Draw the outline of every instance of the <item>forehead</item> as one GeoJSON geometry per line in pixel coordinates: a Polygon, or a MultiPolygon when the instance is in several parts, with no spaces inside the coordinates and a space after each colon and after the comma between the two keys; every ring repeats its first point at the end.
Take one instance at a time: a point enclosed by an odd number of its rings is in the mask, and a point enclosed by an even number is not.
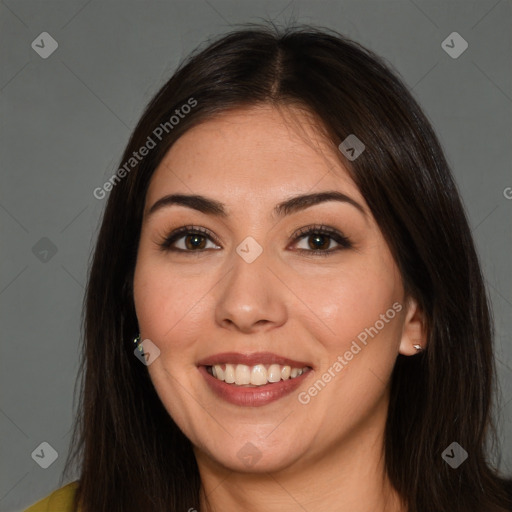
{"type": "Polygon", "coordinates": [[[191,193],[213,196],[227,204],[244,204],[257,198],[262,202],[269,201],[273,204],[289,195],[329,189],[342,191],[365,203],[348,172],[339,159],[335,145],[326,139],[313,116],[304,111],[289,107],[277,109],[266,105],[225,112],[190,129],[174,143],[154,173],[148,191],[148,203],[170,192],[191,193]]]}

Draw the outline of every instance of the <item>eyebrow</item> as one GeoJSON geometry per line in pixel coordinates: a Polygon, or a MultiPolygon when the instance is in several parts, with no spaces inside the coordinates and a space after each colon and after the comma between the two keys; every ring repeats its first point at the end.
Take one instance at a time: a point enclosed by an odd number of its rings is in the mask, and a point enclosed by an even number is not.
{"type": "MultiPolygon", "coordinates": [[[[366,211],[360,204],[350,197],[338,191],[325,191],[323,192],[300,195],[292,197],[278,204],[274,209],[274,214],[281,217],[297,212],[318,204],[329,201],[335,201],[347,203],[353,206],[366,216],[366,211]]],[[[161,198],[154,203],[149,210],[147,215],[148,217],[157,211],[173,205],[181,205],[198,211],[207,214],[225,218],[227,214],[224,204],[216,200],[200,195],[172,194],[161,198]]]]}

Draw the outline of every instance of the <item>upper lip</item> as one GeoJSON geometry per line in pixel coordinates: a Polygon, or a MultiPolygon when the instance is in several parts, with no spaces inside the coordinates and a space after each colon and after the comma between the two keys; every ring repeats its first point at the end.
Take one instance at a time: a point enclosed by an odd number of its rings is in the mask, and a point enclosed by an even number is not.
{"type": "Polygon", "coordinates": [[[227,363],[236,364],[243,364],[249,366],[253,366],[257,364],[275,364],[286,365],[297,368],[311,367],[310,363],[294,360],[274,353],[266,352],[261,352],[246,354],[234,352],[226,352],[209,356],[201,360],[196,364],[199,366],[210,366],[227,363]]]}

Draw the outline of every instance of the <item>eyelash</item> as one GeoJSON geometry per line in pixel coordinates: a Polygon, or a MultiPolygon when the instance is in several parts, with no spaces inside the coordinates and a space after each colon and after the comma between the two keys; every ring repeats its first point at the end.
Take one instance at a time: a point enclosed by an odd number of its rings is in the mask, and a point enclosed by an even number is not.
{"type": "MultiPolygon", "coordinates": [[[[340,250],[352,248],[352,244],[349,238],[336,229],[323,225],[311,225],[300,229],[292,235],[293,243],[295,243],[314,234],[327,236],[340,245],[333,249],[321,249],[315,250],[301,249],[297,249],[298,252],[316,256],[328,256],[340,250]]],[[[169,251],[187,253],[201,253],[210,249],[190,250],[179,249],[171,245],[186,235],[198,235],[205,236],[217,245],[221,245],[219,241],[209,230],[198,226],[186,225],[175,230],[165,237],[159,244],[163,251],[169,251]]]]}

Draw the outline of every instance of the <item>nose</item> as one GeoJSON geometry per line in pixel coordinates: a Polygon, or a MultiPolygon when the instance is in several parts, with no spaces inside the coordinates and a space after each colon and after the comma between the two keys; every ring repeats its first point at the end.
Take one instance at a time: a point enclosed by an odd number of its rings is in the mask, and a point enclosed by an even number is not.
{"type": "Polygon", "coordinates": [[[220,283],[219,293],[216,304],[215,316],[217,324],[224,328],[244,333],[263,332],[278,327],[286,322],[287,314],[285,298],[285,289],[267,266],[266,258],[262,255],[249,264],[236,254],[234,261],[234,266],[225,278],[220,283]]]}

